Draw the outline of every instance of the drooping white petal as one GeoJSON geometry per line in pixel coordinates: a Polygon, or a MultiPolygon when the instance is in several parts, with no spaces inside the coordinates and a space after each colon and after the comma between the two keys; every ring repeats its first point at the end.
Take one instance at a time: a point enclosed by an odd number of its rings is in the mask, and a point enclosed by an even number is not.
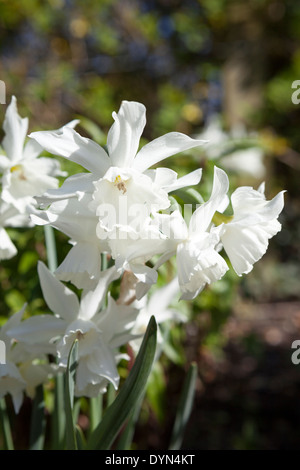
{"type": "Polygon", "coordinates": [[[2,364],[0,368],[0,398],[4,397],[6,394],[10,394],[12,397],[15,412],[19,413],[23,400],[23,394],[26,384],[19,371],[15,364],[9,362],[6,364],[2,364]]]}
{"type": "Polygon", "coordinates": [[[54,315],[43,314],[30,317],[19,324],[19,325],[12,328],[7,332],[7,335],[17,340],[30,344],[36,344],[50,341],[58,336],[62,334],[66,326],[66,322],[60,318],[56,318],[54,315]]]}
{"type": "Polygon", "coordinates": [[[74,245],[69,252],[64,260],[57,269],[55,273],[57,278],[64,281],[73,283],[78,289],[94,288],[96,282],[100,275],[101,263],[101,253],[98,243],[93,243],[89,242],[79,242],[74,245]]]}
{"type": "Polygon", "coordinates": [[[4,228],[0,228],[0,260],[3,259],[10,259],[17,254],[17,250],[4,228]]]}
{"type": "Polygon", "coordinates": [[[168,157],[203,144],[207,141],[193,139],[179,132],[171,132],[152,141],[144,146],[138,153],[133,163],[133,168],[141,172],[142,172],[151,167],[151,166],[168,157]]]}
{"type": "Polygon", "coordinates": [[[115,121],[108,133],[107,144],[112,166],[121,167],[130,167],[139,147],[139,142],[146,123],[146,111],[145,106],[140,103],[134,102],[123,101],[118,114],[113,113],[113,117],[115,121]]]}
{"type": "Polygon", "coordinates": [[[101,176],[106,172],[110,165],[110,160],[105,150],[96,143],[89,139],[81,136],[73,129],[65,125],[60,132],[43,131],[30,133],[29,137],[35,139],[44,149],[53,154],[61,156],[79,164],[88,170],[100,176],[101,176]]]}
{"type": "Polygon", "coordinates": [[[20,160],[22,157],[23,147],[27,132],[28,126],[28,118],[21,118],[18,113],[17,106],[17,101],[15,97],[16,96],[12,96],[11,102],[7,109],[3,126],[3,129],[5,133],[5,136],[2,142],[2,145],[8,157],[12,162],[20,160]]]}
{"type": "Polygon", "coordinates": [[[42,262],[38,262],[38,272],[41,286],[44,298],[49,308],[57,315],[63,319],[70,321],[76,318],[79,310],[79,302],[75,293],[62,284],[49,270],[42,262]]]}
{"type": "Polygon", "coordinates": [[[179,243],[177,250],[176,258],[178,273],[178,281],[182,294],[181,299],[189,300],[195,298],[202,290],[206,285],[221,279],[228,269],[228,267],[225,261],[216,250],[218,239],[215,235],[215,233],[202,233],[202,237],[198,236],[196,242],[192,241],[188,241],[184,243],[179,243]]]}
{"type": "Polygon", "coordinates": [[[88,367],[91,372],[110,381],[113,385],[116,390],[118,389],[119,381],[119,375],[116,367],[115,358],[112,352],[108,346],[102,341],[89,357],[87,364],[88,367]]]}
{"type": "Polygon", "coordinates": [[[71,176],[66,179],[60,188],[54,189],[49,189],[44,192],[42,196],[35,197],[37,202],[40,207],[45,207],[56,201],[75,197],[79,197],[85,193],[91,193],[94,191],[94,187],[93,183],[95,176],[89,173],[80,173],[71,176]]]}
{"type": "Polygon", "coordinates": [[[112,281],[119,278],[119,274],[113,265],[112,267],[106,270],[101,272],[99,276],[99,281],[94,289],[87,289],[82,292],[79,314],[78,317],[82,319],[87,320],[92,319],[97,312],[103,300],[109,286],[112,281]]]}
{"type": "Polygon", "coordinates": [[[221,238],[225,250],[236,273],[240,276],[245,273],[246,274],[252,270],[253,264],[259,260],[267,251],[269,240],[281,230],[281,224],[276,220],[269,222],[247,226],[240,224],[233,224],[229,223],[224,226],[224,233],[221,238]]]}
{"type": "Polygon", "coordinates": [[[104,378],[96,374],[91,372],[88,367],[89,357],[85,357],[80,360],[76,373],[75,396],[96,397],[101,393],[105,393],[107,390],[107,386],[109,382],[104,378]]]}
{"type": "Polygon", "coordinates": [[[252,270],[253,264],[261,258],[265,253],[268,247],[269,239],[281,230],[281,226],[277,219],[284,206],[283,191],[279,193],[270,201],[266,201],[263,191],[263,186],[259,192],[249,187],[241,187],[234,192],[231,199],[234,212],[233,220],[222,226],[222,231],[221,240],[225,250],[235,270],[239,276],[252,270]]]}

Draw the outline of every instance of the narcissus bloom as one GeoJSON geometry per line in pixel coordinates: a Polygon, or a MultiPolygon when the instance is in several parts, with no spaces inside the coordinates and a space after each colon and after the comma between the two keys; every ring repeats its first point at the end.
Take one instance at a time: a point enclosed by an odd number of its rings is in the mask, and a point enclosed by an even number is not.
{"type": "Polygon", "coordinates": [[[4,397],[7,394],[11,394],[14,407],[16,413],[18,413],[22,404],[25,392],[29,397],[33,398],[35,394],[35,389],[38,385],[46,382],[55,372],[55,367],[47,363],[46,354],[51,354],[55,351],[51,345],[46,348],[37,341],[34,347],[30,347],[26,344],[15,340],[12,331],[17,330],[21,323],[25,308],[25,305],[19,312],[12,315],[0,330],[0,339],[5,343],[6,349],[6,359],[5,364],[1,364],[0,369],[0,398],[4,397]],[[40,360],[36,360],[39,355],[40,360]]]}
{"type": "Polygon", "coordinates": [[[277,220],[284,206],[284,191],[279,192],[272,200],[267,201],[265,197],[265,186],[263,183],[256,191],[251,187],[241,187],[234,191],[231,197],[231,201],[233,212],[233,216],[229,222],[222,224],[220,235],[221,241],[234,269],[239,276],[252,270],[253,264],[259,260],[267,251],[269,240],[281,230],[281,224],[277,220]]]}
{"type": "Polygon", "coordinates": [[[31,346],[43,342],[47,348],[54,343],[59,360],[59,366],[65,368],[72,344],[77,338],[79,347],[78,351],[79,357],[76,379],[76,395],[95,396],[101,392],[105,391],[107,383],[111,382],[117,389],[119,382],[117,367],[119,356],[118,348],[135,337],[129,333],[137,314],[137,310],[133,307],[117,305],[110,296],[107,307],[100,312],[100,307],[107,292],[107,288],[116,277],[116,271],[114,267],[102,272],[98,283],[94,289],[83,291],[80,302],[74,293],[57,279],[53,275],[43,263],[39,262],[38,270],[41,286],[45,300],[54,315],[47,314],[31,317],[21,323],[15,328],[10,331],[10,335],[18,340],[31,346]]]}
{"type": "MultiPolygon", "coordinates": [[[[28,130],[28,118],[21,118],[18,113],[16,99],[14,95],[7,109],[3,126],[5,136],[1,144],[4,150],[6,155],[0,155],[0,172],[3,173],[2,180],[2,198],[5,202],[13,204],[19,211],[24,213],[27,204],[35,204],[36,202],[33,197],[43,194],[48,188],[57,188],[59,184],[57,176],[66,176],[66,174],[61,172],[59,162],[53,158],[39,157],[43,149],[37,142],[31,139],[25,144],[26,135],[28,130]]],[[[67,126],[73,126],[79,121],[73,121],[67,126]]]]}
{"type": "Polygon", "coordinates": [[[266,252],[270,238],[280,231],[281,226],[277,219],[283,208],[284,203],[283,196],[284,191],[277,194],[271,201],[267,201],[264,195],[264,183],[257,191],[250,187],[240,187],[231,195],[231,201],[234,214],[230,216],[225,216],[221,213],[228,207],[229,201],[227,194],[229,187],[228,177],[224,171],[215,166],[213,187],[210,199],[195,210],[190,220],[188,227],[182,216],[178,211],[174,211],[170,217],[160,216],[162,230],[163,234],[168,230],[170,251],[165,253],[157,264],[156,268],[167,259],[176,253],[176,258],[179,284],[182,294],[181,298],[186,300],[195,298],[206,285],[221,279],[229,268],[221,254],[222,247],[227,254],[233,267],[238,275],[250,272],[254,263],[260,259],[266,252]]]}
{"type": "MultiPolygon", "coordinates": [[[[60,189],[49,190],[36,200],[43,206],[50,206],[44,215],[35,213],[34,223],[39,223],[38,217],[47,223],[62,227],[71,209],[71,204],[63,202],[64,208],[59,213],[57,204],[61,201],[77,199],[81,208],[78,213],[78,231],[72,234],[77,256],[84,243],[88,241],[79,225],[83,225],[84,221],[79,219],[82,213],[93,214],[97,229],[89,232],[89,237],[98,236],[99,244],[106,240],[108,253],[118,260],[119,265],[123,264],[124,252],[128,247],[128,243],[116,244],[116,240],[131,240],[131,245],[142,245],[138,242],[149,238],[149,234],[153,235],[156,225],[147,223],[149,219],[159,211],[167,209],[170,204],[168,193],[176,189],[197,184],[201,177],[201,169],[197,170],[181,178],[177,178],[177,173],[167,168],[148,170],[151,166],[168,157],[177,153],[203,144],[205,141],[192,139],[182,133],[172,132],[156,139],[147,144],[138,151],[139,143],[146,121],[146,108],[140,103],[123,101],[118,113],[113,113],[114,123],[108,132],[107,143],[107,152],[100,146],[91,140],[80,136],[75,130],[67,127],[56,133],[50,132],[33,132],[30,137],[49,152],[59,155],[78,163],[91,172],[77,175],[66,180],[60,189]]],[[[161,253],[159,243],[151,243],[151,253],[161,253]]],[[[135,266],[141,265],[131,256],[130,263],[135,266]]],[[[135,258],[145,258],[142,265],[149,259],[141,253],[135,258]]],[[[70,252],[68,267],[70,271],[71,259],[75,261],[70,252]]],[[[63,267],[59,266],[59,272],[61,276],[63,267]]],[[[156,240],[161,236],[157,231],[156,240]]],[[[143,268],[136,267],[136,271],[143,268]]],[[[128,248],[132,255],[133,250],[128,248]]],[[[86,251],[87,244],[83,247],[86,251]]]]}
{"type": "Polygon", "coordinates": [[[214,180],[212,192],[210,199],[195,210],[191,218],[188,226],[180,213],[176,210],[167,221],[170,225],[170,236],[175,249],[178,274],[178,281],[182,293],[181,298],[186,300],[195,298],[201,292],[205,286],[220,279],[229,268],[222,256],[218,253],[220,240],[220,228],[212,226],[212,219],[214,214],[217,209],[224,205],[224,201],[227,197],[226,194],[228,190],[228,179],[225,172],[215,166],[214,180]]]}

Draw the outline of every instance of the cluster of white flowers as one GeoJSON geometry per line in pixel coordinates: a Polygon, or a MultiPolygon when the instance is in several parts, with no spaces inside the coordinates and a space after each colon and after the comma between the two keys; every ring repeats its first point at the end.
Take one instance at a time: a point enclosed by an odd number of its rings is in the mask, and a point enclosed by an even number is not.
{"type": "MultiPolygon", "coordinates": [[[[58,188],[59,185],[58,176],[66,176],[66,173],[61,172],[59,162],[53,158],[39,157],[43,149],[36,141],[30,140],[25,144],[28,128],[28,118],[21,118],[18,113],[16,99],[13,95],[10,105],[8,106],[3,126],[5,136],[1,144],[0,153],[1,192],[0,199],[0,259],[9,259],[16,255],[17,250],[6,232],[5,227],[25,227],[34,226],[25,208],[30,204],[36,206],[35,196],[42,195],[48,188],[58,188]]],[[[66,126],[75,126],[78,121],[73,121],[66,126]]]]}
{"type": "MultiPolygon", "coordinates": [[[[270,240],[281,228],[278,218],[284,204],[282,191],[268,202],[264,195],[264,184],[256,190],[251,187],[240,187],[228,198],[229,184],[227,175],[222,169],[215,167],[211,195],[209,199],[198,206],[188,220],[180,210],[171,205],[170,192],[200,183],[202,171],[198,169],[182,177],[169,168],[149,168],[169,156],[203,145],[205,141],[191,138],[179,132],[172,132],[156,139],[139,149],[140,141],[146,122],[146,108],[140,103],[123,101],[118,113],[113,113],[114,122],[108,133],[106,149],[74,131],[75,121],[55,131],[33,132],[23,151],[23,145],[27,129],[27,121],[19,118],[14,97],[5,117],[4,128],[6,135],[2,145],[7,154],[0,159],[2,171],[2,203],[15,208],[22,217],[27,217],[28,224],[49,225],[69,236],[72,247],[67,256],[53,274],[39,261],[38,273],[45,301],[53,314],[34,316],[22,321],[20,312],[1,331],[7,346],[12,371],[7,369],[0,379],[0,395],[11,392],[17,409],[20,405],[20,393],[29,388],[26,379],[15,365],[19,362],[14,357],[22,347],[28,353],[41,354],[43,359],[49,352],[58,356],[57,368],[51,367],[51,373],[66,367],[69,352],[75,337],[79,340],[79,363],[76,378],[76,395],[94,396],[106,390],[108,381],[118,388],[119,379],[117,364],[122,356],[119,347],[130,342],[134,350],[138,350],[139,338],[152,312],[161,323],[170,318],[181,321],[182,316],[168,308],[177,293],[184,299],[194,299],[206,285],[221,279],[229,268],[223,255],[224,251],[237,275],[247,274],[266,251],[270,240]],[[61,173],[55,159],[36,158],[42,149],[77,163],[88,171],[67,177],[60,188],[55,177],[61,173]],[[147,301],[148,291],[157,281],[159,267],[172,257],[176,258],[177,276],[170,284],[159,290],[147,301]],[[108,292],[112,282],[120,279],[120,294],[116,302],[108,292]],[[80,300],[64,282],[69,282],[82,291],[80,300]],[[6,386],[3,377],[10,377],[15,385],[6,386]],[[231,199],[232,215],[224,215],[231,199]],[[104,258],[110,262],[109,267],[100,263],[104,258]]],[[[35,383],[40,383],[49,372],[49,364],[39,362],[39,381],[34,373],[35,383]]],[[[11,255],[16,252],[8,249],[8,240],[1,232],[0,251],[11,255]]],[[[1,227],[9,224],[9,216],[4,215],[1,227]]]]}

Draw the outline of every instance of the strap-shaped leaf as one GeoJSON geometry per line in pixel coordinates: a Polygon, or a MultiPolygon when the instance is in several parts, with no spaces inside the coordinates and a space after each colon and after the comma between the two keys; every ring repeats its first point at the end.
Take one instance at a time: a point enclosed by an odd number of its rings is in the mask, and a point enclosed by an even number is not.
{"type": "Polygon", "coordinates": [[[44,443],[45,439],[46,421],[45,416],[45,411],[44,392],[43,385],[39,385],[36,389],[36,393],[33,402],[32,414],[30,432],[30,450],[43,450],[44,443]]]}
{"type": "Polygon", "coordinates": [[[5,450],[14,450],[14,446],[11,432],[11,428],[9,418],[7,411],[6,403],[5,398],[0,398],[0,421],[2,425],[3,433],[3,438],[5,446],[5,450]]]}
{"type": "Polygon", "coordinates": [[[65,400],[66,422],[66,446],[67,450],[77,450],[76,429],[74,422],[73,413],[74,395],[75,381],[76,371],[78,359],[78,340],[76,339],[72,345],[69,355],[68,360],[66,373],[65,380],[66,380],[65,387],[65,400]]]}
{"type": "Polygon", "coordinates": [[[102,420],[91,435],[87,445],[88,449],[96,450],[108,450],[113,443],[119,431],[126,420],[130,416],[143,393],[151,370],[155,354],[156,346],[156,338],[157,326],[154,317],[151,317],[139,352],[132,369],[115,400],[112,404],[106,411],[102,420]]]}
{"type": "Polygon", "coordinates": [[[190,416],[192,409],[195,391],[195,385],[197,377],[197,367],[196,363],[192,363],[185,379],[180,397],[176,416],[172,434],[169,447],[169,450],[180,450],[181,445],[183,440],[185,428],[190,416]]]}

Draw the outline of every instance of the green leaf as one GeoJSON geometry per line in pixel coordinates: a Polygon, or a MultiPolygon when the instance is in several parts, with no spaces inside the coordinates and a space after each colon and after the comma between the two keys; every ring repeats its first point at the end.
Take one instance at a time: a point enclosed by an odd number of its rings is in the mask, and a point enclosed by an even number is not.
{"type": "Polygon", "coordinates": [[[193,188],[189,188],[185,189],[175,190],[177,195],[182,198],[185,204],[194,204],[192,203],[203,204],[204,200],[200,193],[195,189],[193,188]]]}
{"type": "Polygon", "coordinates": [[[164,372],[163,368],[160,362],[156,361],[149,378],[146,395],[159,423],[163,423],[165,415],[166,407],[166,386],[164,372]]]}
{"type": "Polygon", "coordinates": [[[44,445],[45,437],[46,424],[45,415],[45,411],[44,392],[43,385],[39,385],[36,389],[36,393],[33,402],[31,422],[30,433],[30,441],[29,450],[42,450],[44,445]]]}
{"type": "Polygon", "coordinates": [[[102,417],[103,403],[103,396],[104,395],[100,394],[96,397],[94,397],[90,398],[90,409],[89,407],[90,415],[89,414],[90,421],[90,433],[92,433],[100,421],[102,417]]]}
{"type": "Polygon", "coordinates": [[[73,412],[74,396],[75,381],[76,371],[78,359],[78,340],[76,339],[73,344],[70,350],[67,367],[65,381],[66,379],[65,388],[65,400],[66,422],[66,446],[67,450],[77,450],[76,428],[74,422],[73,412]]]}
{"type": "Polygon", "coordinates": [[[181,445],[183,440],[185,427],[189,419],[192,409],[195,391],[195,385],[197,377],[197,365],[194,363],[192,363],[185,379],[182,390],[180,398],[174,425],[169,447],[169,450],[180,450],[181,445]]]}
{"type": "Polygon", "coordinates": [[[64,377],[62,373],[58,373],[54,379],[55,383],[54,394],[54,405],[52,421],[52,450],[61,450],[64,448],[66,421],[64,402],[64,377]]]}
{"type": "Polygon", "coordinates": [[[11,428],[7,410],[5,398],[1,398],[0,401],[0,419],[3,431],[3,435],[5,447],[6,450],[14,450],[13,440],[12,439],[11,428]]]}
{"type": "Polygon", "coordinates": [[[126,425],[122,431],[122,432],[116,446],[116,450],[130,450],[135,430],[135,427],[139,417],[143,400],[144,398],[144,393],[140,398],[136,405],[134,410],[131,413],[126,425]]]}
{"type": "Polygon", "coordinates": [[[86,444],[86,442],[84,434],[80,426],[76,425],[75,428],[76,438],[77,446],[78,450],[85,450],[86,444]]]}
{"type": "Polygon", "coordinates": [[[154,317],[151,317],[138,355],[128,377],[115,400],[112,404],[106,411],[102,420],[90,437],[86,448],[94,450],[108,450],[114,441],[118,433],[128,417],[130,416],[143,393],[147,383],[148,377],[151,371],[156,349],[156,338],[157,326],[154,317]]]}

